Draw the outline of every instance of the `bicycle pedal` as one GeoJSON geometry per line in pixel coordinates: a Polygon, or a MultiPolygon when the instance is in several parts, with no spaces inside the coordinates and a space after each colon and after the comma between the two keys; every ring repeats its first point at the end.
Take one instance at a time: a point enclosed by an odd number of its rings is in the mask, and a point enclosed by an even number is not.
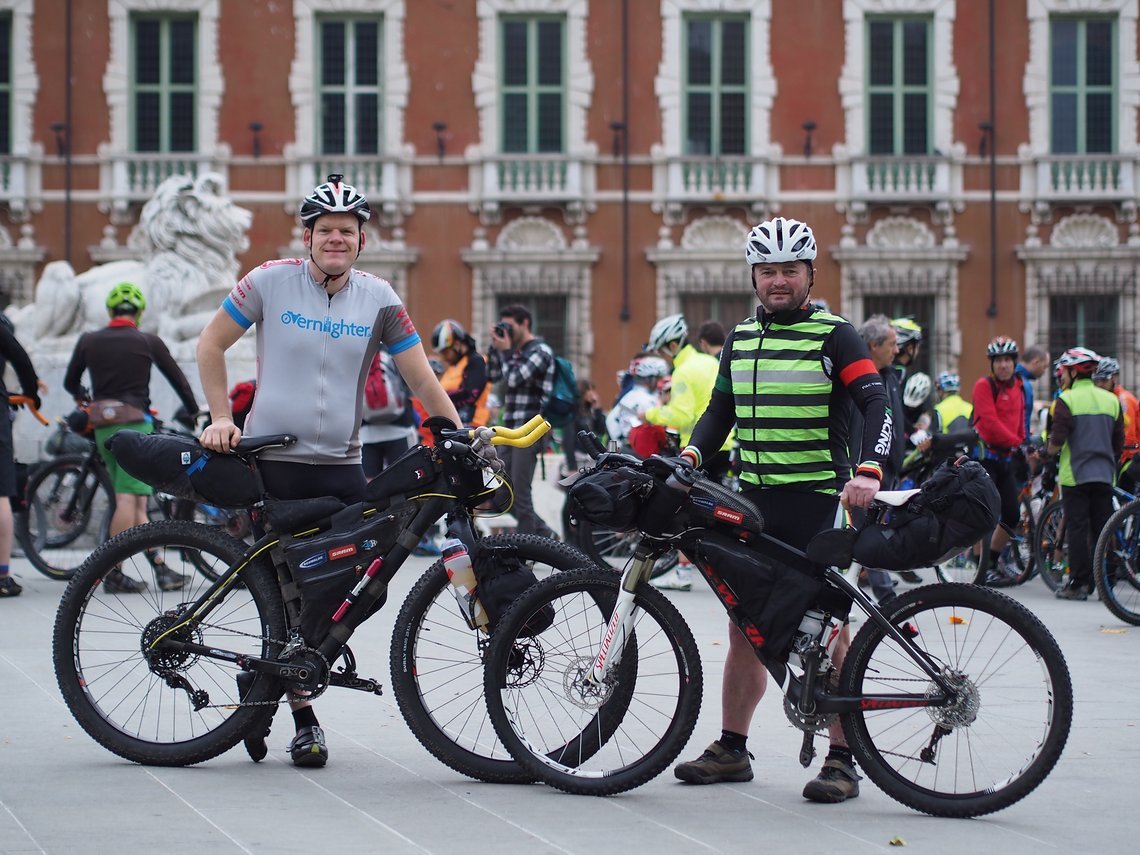
{"type": "Polygon", "coordinates": [[[374,679],[361,677],[353,672],[335,671],[330,674],[329,685],[363,691],[379,696],[383,695],[382,686],[380,682],[374,679]]]}

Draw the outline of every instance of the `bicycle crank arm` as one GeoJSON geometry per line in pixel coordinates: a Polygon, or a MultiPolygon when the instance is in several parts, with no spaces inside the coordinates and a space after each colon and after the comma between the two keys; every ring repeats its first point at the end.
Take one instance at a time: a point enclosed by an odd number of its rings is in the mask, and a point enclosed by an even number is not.
{"type": "Polygon", "coordinates": [[[351,672],[335,671],[330,673],[329,685],[363,691],[379,696],[383,695],[381,684],[375,679],[361,677],[351,672]]]}
{"type": "Polygon", "coordinates": [[[169,639],[161,642],[153,648],[156,652],[166,650],[190,653],[207,658],[231,662],[246,670],[269,675],[291,683],[304,684],[317,677],[308,666],[263,659],[194,643],[169,639]]]}

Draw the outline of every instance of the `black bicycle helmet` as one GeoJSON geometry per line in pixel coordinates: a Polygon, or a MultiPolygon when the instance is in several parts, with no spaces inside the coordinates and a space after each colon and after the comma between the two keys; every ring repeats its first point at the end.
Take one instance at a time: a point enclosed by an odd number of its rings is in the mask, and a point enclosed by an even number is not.
{"type": "Polygon", "coordinates": [[[354,213],[361,223],[368,221],[371,215],[369,203],[362,193],[353,186],[343,182],[344,175],[338,174],[330,174],[326,183],[319,185],[302,202],[299,213],[301,221],[306,228],[311,228],[314,222],[322,215],[336,213],[354,213]]]}

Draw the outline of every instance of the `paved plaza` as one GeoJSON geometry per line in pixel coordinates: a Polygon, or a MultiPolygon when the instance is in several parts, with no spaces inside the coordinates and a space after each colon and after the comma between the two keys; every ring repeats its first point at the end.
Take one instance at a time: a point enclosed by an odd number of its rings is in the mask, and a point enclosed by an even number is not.
{"type": "MultiPolygon", "coordinates": [[[[437,762],[417,743],[404,723],[389,690],[387,653],[396,606],[431,559],[419,558],[395,578],[387,606],[352,639],[361,672],[386,684],[383,698],[335,689],[322,696],[318,709],[328,736],[331,760],[324,770],[293,769],[284,750],[291,731],[287,714],[278,714],[268,759],[255,766],[240,747],[204,764],[187,769],[149,768],[125,762],[99,746],[76,725],[60,696],[49,657],[56,601],[63,589],[17,558],[13,569],[26,591],[17,599],[0,601],[0,853],[201,853],[371,852],[384,853],[654,853],[860,853],[905,851],[915,853],[1136,852],[1133,777],[1140,764],[1140,629],[1121,625],[1097,600],[1081,603],[1057,602],[1038,579],[1012,593],[1048,624],[1066,653],[1077,695],[1073,731],[1060,762],[1048,780],[1020,804],[978,820],[937,820],[904,808],[865,780],[860,798],[839,806],[805,803],[799,792],[818,767],[805,771],[796,762],[801,735],[787,724],[776,692],[764,699],[749,737],[757,779],[744,785],[683,786],[668,772],[635,791],[606,799],[570,796],[542,786],[495,786],[467,780],[437,762]]],[[[699,724],[682,758],[696,756],[719,732],[719,689],[726,645],[726,620],[712,592],[702,587],[669,595],[686,617],[698,641],[706,675],[706,695],[699,724]]],[[[537,505],[556,528],[562,496],[552,484],[556,469],[551,456],[547,481],[536,484],[537,505]]]]}

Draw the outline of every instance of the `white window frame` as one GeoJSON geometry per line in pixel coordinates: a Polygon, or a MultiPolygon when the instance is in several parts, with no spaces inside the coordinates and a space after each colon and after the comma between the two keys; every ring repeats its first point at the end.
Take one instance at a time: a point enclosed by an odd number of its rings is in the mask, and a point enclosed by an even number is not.
{"type": "Polygon", "coordinates": [[[221,143],[218,136],[218,121],[224,85],[218,51],[218,27],[220,0],[108,0],[110,43],[109,58],[103,81],[110,115],[110,140],[107,148],[101,147],[101,157],[105,152],[122,155],[131,152],[130,97],[132,91],[130,63],[131,15],[138,13],[191,13],[197,15],[197,87],[197,139],[194,153],[205,156],[229,157],[229,146],[221,143]]]}
{"type": "Polygon", "coordinates": [[[838,85],[845,116],[845,141],[842,147],[843,153],[849,156],[866,155],[866,19],[870,16],[897,17],[911,15],[931,16],[933,21],[929,50],[933,78],[931,82],[931,148],[949,154],[954,144],[953,120],[961,84],[954,63],[953,36],[957,0],[844,0],[843,11],[845,26],[845,59],[838,85]]]}
{"type": "Polygon", "coordinates": [[[34,112],[39,86],[32,46],[32,23],[36,0],[0,0],[0,10],[11,12],[11,20],[10,145],[10,154],[6,156],[12,163],[13,167],[8,190],[2,201],[7,203],[11,219],[16,222],[25,222],[30,212],[42,210],[42,190],[40,166],[43,156],[43,145],[32,140],[32,130],[34,126],[34,112]]]}

